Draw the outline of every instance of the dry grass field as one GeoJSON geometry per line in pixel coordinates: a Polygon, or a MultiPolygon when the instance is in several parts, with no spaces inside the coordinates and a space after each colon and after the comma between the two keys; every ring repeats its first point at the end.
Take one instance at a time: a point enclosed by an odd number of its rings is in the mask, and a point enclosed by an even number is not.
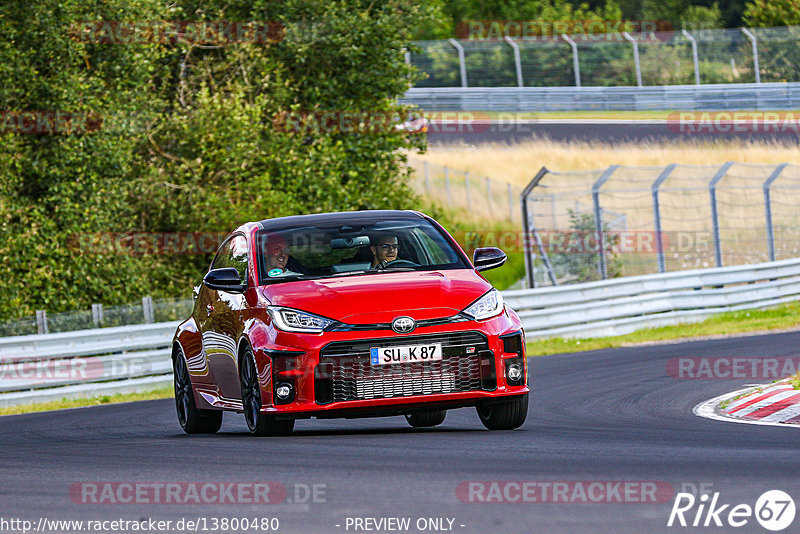
{"type": "Polygon", "coordinates": [[[777,164],[786,162],[800,165],[800,150],[797,145],[786,142],[762,143],[727,141],[684,143],[660,143],[648,142],[611,145],[598,143],[565,143],[546,140],[535,140],[514,145],[500,144],[436,146],[430,148],[426,154],[411,157],[473,174],[524,186],[543,165],[554,171],[571,171],[601,169],[613,164],[628,166],[665,166],[671,163],[690,165],[720,165],[727,161],[777,164]]]}

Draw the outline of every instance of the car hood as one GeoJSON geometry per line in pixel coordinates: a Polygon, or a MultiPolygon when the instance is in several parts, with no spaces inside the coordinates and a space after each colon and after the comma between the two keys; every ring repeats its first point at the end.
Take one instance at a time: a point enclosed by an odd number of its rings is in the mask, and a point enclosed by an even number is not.
{"type": "Polygon", "coordinates": [[[361,275],[313,280],[303,280],[263,286],[261,291],[271,304],[299,309],[343,322],[357,324],[387,322],[400,315],[407,315],[417,320],[447,317],[456,314],[491,289],[491,285],[471,269],[401,272],[361,275]]]}

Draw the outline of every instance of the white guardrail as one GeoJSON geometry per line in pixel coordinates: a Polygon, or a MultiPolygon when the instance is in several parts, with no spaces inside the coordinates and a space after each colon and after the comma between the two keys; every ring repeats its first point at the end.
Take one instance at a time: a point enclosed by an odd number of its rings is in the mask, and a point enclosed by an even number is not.
{"type": "MultiPolygon", "coordinates": [[[[696,321],[720,312],[766,307],[800,299],[800,258],[767,263],[647,275],[565,286],[503,292],[505,302],[520,315],[528,340],[549,337],[599,337],[628,333],[640,328],[696,321]]],[[[0,407],[53,400],[137,391],[171,383],[170,343],[178,323],[170,322],[50,334],[0,338],[0,407]]]]}

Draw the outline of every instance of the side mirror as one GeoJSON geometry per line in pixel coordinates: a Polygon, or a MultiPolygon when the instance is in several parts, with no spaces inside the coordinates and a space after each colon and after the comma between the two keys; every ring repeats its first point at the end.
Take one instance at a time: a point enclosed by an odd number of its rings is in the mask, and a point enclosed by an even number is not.
{"type": "Polygon", "coordinates": [[[209,288],[213,290],[217,290],[232,293],[243,293],[247,288],[246,284],[242,284],[237,269],[232,267],[215,269],[208,272],[203,279],[203,283],[209,288]]]}
{"type": "Polygon", "coordinates": [[[478,272],[496,268],[502,266],[506,261],[507,257],[505,253],[498,248],[492,247],[476,248],[473,257],[473,265],[478,272]]]}

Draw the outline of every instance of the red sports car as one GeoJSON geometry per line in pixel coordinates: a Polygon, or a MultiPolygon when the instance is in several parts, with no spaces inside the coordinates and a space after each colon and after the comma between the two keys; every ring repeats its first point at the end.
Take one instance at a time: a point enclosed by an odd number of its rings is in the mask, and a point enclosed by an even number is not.
{"type": "Polygon", "coordinates": [[[448,409],[473,406],[488,429],[515,429],[526,420],[528,400],[524,335],[518,315],[504,305],[501,294],[477,272],[501,266],[507,258],[499,248],[476,249],[472,264],[455,240],[432,218],[415,211],[362,211],[285,217],[244,224],[230,234],[219,249],[196,294],[193,315],[178,326],[173,345],[175,398],[179,422],[186,433],[214,433],[220,428],[223,410],[244,413],[249,430],[256,435],[280,435],[292,432],[295,419],[404,415],[412,427],[429,427],[443,423],[448,409]]]}

